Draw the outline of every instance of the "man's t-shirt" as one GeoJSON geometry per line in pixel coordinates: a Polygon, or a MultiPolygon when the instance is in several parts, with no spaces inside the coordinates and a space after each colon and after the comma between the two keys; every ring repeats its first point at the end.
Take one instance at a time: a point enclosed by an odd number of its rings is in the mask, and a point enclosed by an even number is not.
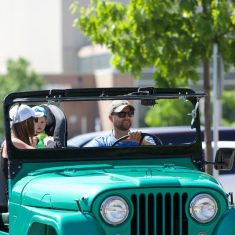
{"type": "MultiPolygon", "coordinates": [[[[89,143],[84,146],[85,147],[111,147],[118,139],[113,136],[112,132],[111,132],[107,134],[102,135],[104,136],[99,136],[90,141],[89,143]]],[[[139,145],[139,143],[134,141],[128,141],[122,140],[124,141],[121,141],[114,146],[116,146],[120,147],[137,146],[139,145]]],[[[152,138],[147,136],[146,138],[145,136],[145,140],[153,144],[153,145],[155,144],[152,138]]]]}

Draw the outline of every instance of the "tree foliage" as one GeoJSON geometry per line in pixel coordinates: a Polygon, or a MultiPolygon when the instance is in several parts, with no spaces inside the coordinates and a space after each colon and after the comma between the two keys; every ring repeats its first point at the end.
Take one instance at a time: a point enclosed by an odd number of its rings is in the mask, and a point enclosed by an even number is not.
{"type": "MultiPolygon", "coordinates": [[[[0,93],[0,99],[3,100],[6,95],[13,92],[25,91],[36,90],[40,89],[43,85],[44,83],[43,78],[30,68],[30,66],[29,62],[22,58],[20,58],[16,60],[9,59],[6,64],[7,69],[6,74],[2,75],[0,75],[0,82],[1,86],[0,93]]],[[[3,121],[1,121],[0,124],[0,138],[2,138],[4,134],[4,132],[3,121]]],[[[2,120],[3,120],[3,112],[3,108],[1,105],[0,110],[0,120],[2,120]]]]}
{"type": "Polygon", "coordinates": [[[226,91],[223,93],[222,102],[223,107],[222,114],[222,124],[226,126],[230,125],[234,125],[235,127],[235,94],[235,90],[228,90],[230,91],[226,91]]]}
{"type": "MultiPolygon", "coordinates": [[[[112,62],[121,72],[129,72],[136,77],[140,76],[143,67],[154,67],[155,71],[154,75],[157,86],[183,86],[188,85],[188,80],[195,82],[198,78],[197,68],[203,61],[211,59],[213,42],[217,42],[226,65],[235,63],[235,54],[233,53],[235,49],[235,6],[234,1],[221,0],[217,1],[197,0],[166,0],[162,1],[152,0],[132,0],[127,4],[120,3],[119,1],[95,0],[91,0],[90,5],[86,8],[81,8],[81,16],[74,22],[75,26],[80,27],[85,34],[95,43],[107,46],[113,54],[112,62]]],[[[75,3],[72,7],[74,13],[77,9],[75,3]]]]}
{"type": "MultiPolygon", "coordinates": [[[[121,3],[120,1],[98,0],[90,0],[90,4],[86,7],[79,8],[76,3],[72,4],[71,9],[72,13],[78,14],[77,18],[74,22],[74,26],[81,28],[84,34],[88,36],[93,43],[106,46],[112,52],[112,64],[122,72],[128,72],[132,74],[137,78],[141,76],[142,69],[146,67],[154,68],[154,78],[157,87],[180,87],[187,86],[196,82],[199,78],[197,69],[202,65],[203,71],[203,84],[204,90],[207,94],[204,107],[205,115],[205,130],[206,154],[207,161],[212,161],[212,154],[211,139],[212,141],[211,129],[210,76],[210,60],[212,56],[214,42],[218,45],[219,52],[222,57],[226,70],[231,65],[235,65],[235,0],[219,0],[129,0],[127,4],[121,3]]],[[[212,173],[212,165],[209,166],[209,173],[212,173]]]]}
{"type": "MultiPolygon", "coordinates": [[[[192,112],[192,105],[187,102],[182,103],[177,100],[176,101],[172,100],[171,102],[167,101],[163,102],[162,103],[160,99],[158,102],[157,108],[149,110],[145,118],[145,124],[148,126],[177,126],[188,125],[190,122],[191,118],[190,113],[192,112]],[[169,120],[169,109],[171,112],[171,117],[169,120]],[[185,113],[189,114],[188,116],[185,116],[185,113]]],[[[227,90],[229,91],[224,91],[221,99],[222,109],[222,125],[225,126],[235,126],[235,108],[234,110],[235,104],[235,90],[227,90]]]]}
{"type": "Polygon", "coordinates": [[[145,123],[149,126],[155,127],[156,126],[163,126],[161,127],[170,126],[188,126],[191,122],[191,116],[192,108],[193,108],[191,103],[186,101],[182,102],[181,100],[159,100],[156,109],[149,109],[145,118],[145,123]],[[188,114],[187,116],[184,114],[188,114]]]}

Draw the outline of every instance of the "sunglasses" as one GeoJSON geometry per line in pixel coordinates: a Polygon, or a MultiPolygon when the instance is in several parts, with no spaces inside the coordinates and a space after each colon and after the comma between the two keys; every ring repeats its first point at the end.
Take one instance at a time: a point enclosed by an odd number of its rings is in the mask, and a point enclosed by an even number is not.
{"type": "Polygon", "coordinates": [[[135,116],[134,115],[134,111],[130,111],[128,112],[116,112],[118,113],[113,112],[112,114],[118,116],[120,118],[125,118],[126,116],[131,117],[135,116]]]}

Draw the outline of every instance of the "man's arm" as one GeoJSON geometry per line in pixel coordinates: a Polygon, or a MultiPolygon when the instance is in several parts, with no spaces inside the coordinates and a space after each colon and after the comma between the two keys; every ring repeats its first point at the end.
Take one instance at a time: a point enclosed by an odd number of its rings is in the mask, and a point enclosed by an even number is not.
{"type": "MultiPolygon", "coordinates": [[[[141,139],[141,131],[129,131],[128,136],[129,134],[129,138],[126,140],[133,141],[139,143],[141,139]]],[[[151,137],[147,138],[144,138],[142,141],[141,145],[156,145],[154,141],[151,137]]]]}
{"type": "Polygon", "coordinates": [[[103,140],[102,136],[98,137],[96,137],[83,146],[84,147],[105,147],[105,144],[103,140]]]}
{"type": "Polygon", "coordinates": [[[154,141],[150,142],[150,141],[143,139],[141,146],[142,145],[156,145],[154,141]]]}

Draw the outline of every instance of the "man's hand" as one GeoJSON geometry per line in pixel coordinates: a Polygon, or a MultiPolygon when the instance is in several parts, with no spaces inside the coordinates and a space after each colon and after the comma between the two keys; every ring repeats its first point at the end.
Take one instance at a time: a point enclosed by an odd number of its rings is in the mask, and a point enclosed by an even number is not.
{"type": "Polygon", "coordinates": [[[125,140],[130,141],[131,141],[139,143],[141,139],[141,131],[129,131],[128,133],[129,137],[125,140]]]}
{"type": "MultiPolygon", "coordinates": [[[[141,133],[143,132],[139,131],[129,131],[128,133],[129,137],[125,140],[130,141],[131,141],[135,142],[140,143],[141,137],[141,133]]],[[[144,139],[143,138],[141,145],[155,145],[155,143],[150,142],[144,139]]]]}

